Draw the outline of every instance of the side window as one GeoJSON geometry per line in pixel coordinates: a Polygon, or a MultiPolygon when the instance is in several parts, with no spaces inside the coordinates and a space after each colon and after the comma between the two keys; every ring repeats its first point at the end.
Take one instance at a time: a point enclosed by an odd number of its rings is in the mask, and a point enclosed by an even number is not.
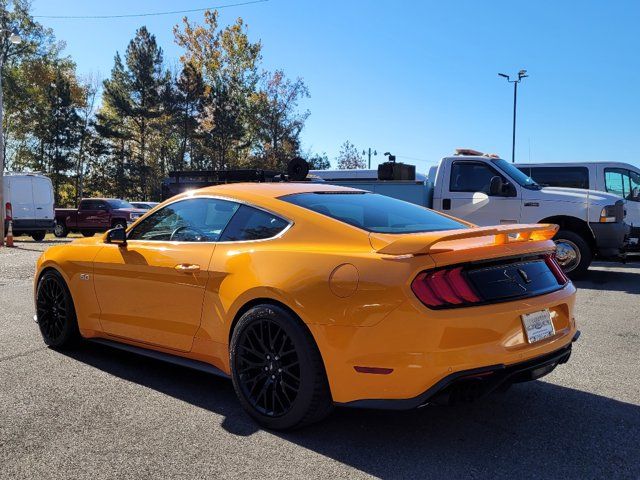
{"type": "Polygon", "coordinates": [[[224,231],[220,239],[222,241],[236,241],[257,240],[270,238],[275,236],[287,227],[288,222],[279,217],[264,211],[242,204],[224,231]]]}
{"type": "Polygon", "coordinates": [[[499,176],[503,178],[503,182],[508,182],[505,178],[485,163],[479,162],[472,162],[461,161],[454,162],[451,168],[450,187],[450,191],[455,192],[482,192],[488,194],[490,193],[490,186],[491,178],[495,176],[499,176]]]}
{"type": "Polygon", "coordinates": [[[207,242],[218,241],[223,231],[240,206],[238,203],[219,199],[207,198],[195,198],[180,201],[170,204],[141,221],[128,235],[129,240],[169,241],[200,242],[207,242]]]}
{"type": "Polygon", "coordinates": [[[605,171],[605,187],[608,192],[616,194],[626,198],[631,194],[629,172],[623,169],[613,168],[607,168],[605,171]]]}
{"type": "Polygon", "coordinates": [[[80,202],[79,209],[82,210],[91,210],[95,209],[95,202],[92,200],[84,200],[80,202]]]}
{"type": "Polygon", "coordinates": [[[640,174],[634,171],[630,171],[630,183],[631,189],[630,194],[628,198],[631,201],[640,202],[640,174]]]}
{"type": "Polygon", "coordinates": [[[578,188],[589,189],[589,171],[587,167],[532,167],[530,175],[532,179],[542,186],[574,188],[578,188]]]}
{"type": "Polygon", "coordinates": [[[108,206],[107,202],[101,201],[96,201],[95,204],[94,209],[103,211],[105,210],[109,210],[109,206],[108,206]]]}

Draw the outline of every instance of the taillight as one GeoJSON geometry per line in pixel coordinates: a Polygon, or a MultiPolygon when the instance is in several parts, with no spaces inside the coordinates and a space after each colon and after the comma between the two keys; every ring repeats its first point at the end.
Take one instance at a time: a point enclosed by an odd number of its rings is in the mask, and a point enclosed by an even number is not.
{"type": "Polygon", "coordinates": [[[555,277],[559,285],[564,285],[570,281],[558,263],[556,259],[555,254],[549,254],[544,257],[546,263],[548,267],[555,277]]]}
{"type": "Polygon", "coordinates": [[[10,202],[6,202],[5,209],[5,218],[7,221],[11,221],[12,219],[12,206],[10,202]]]}
{"type": "Polygon", "coordinates": [[[437,307],[454,306],[478,303],[482,300],[474,291],[462,272],[462,267],[445,270],[441,270],[434,272],[421,272],[413,281],[411,285],[412,290],[421,302],[430,307],[437,307]]]}

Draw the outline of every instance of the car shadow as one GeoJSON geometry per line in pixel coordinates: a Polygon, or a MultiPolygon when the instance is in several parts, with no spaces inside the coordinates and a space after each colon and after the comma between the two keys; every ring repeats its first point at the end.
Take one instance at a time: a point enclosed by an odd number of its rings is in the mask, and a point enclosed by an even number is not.
{"type": "Polygon", "coordinates": [[[615,269],[602,270],[596,267],[605,266],[611,267],[611,264],[603,263],[599,262],[581,278],[573,282],[578,288],[583,289],[618,291],[630,293],[640,293],[640,263],[615,264],[615,269]]]}
{"type": "MultiPolygon", "coordinates": [[[[515,385],[505,394],[495,395],[475,403],[448,407],[431,407],[403,412],[363,410],[339,408],[325,421],[294,432],[271,432],[281,438],[374,476],[386,478],[640,478],[640,406],[541,381],[515,385]]],[[[89,344],[66,355],[115,376],[142,385],[224,417],[222,427],[232,435],[250,436],[260,429],[242,410],[236,398],[230,381],[202,373],[95,344],[89,344]]]]}

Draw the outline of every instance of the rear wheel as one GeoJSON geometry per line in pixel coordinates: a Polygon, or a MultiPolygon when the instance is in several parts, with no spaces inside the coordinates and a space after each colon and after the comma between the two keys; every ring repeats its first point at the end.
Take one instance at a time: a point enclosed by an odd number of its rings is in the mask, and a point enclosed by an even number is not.
{"type": "Polygon", "coordinates": [[[78,343],[81,337],[79,331],[73,301],[67,285],[61,275],[52,269],[42,275],[38,283],[36,294],[36,304],[38,324],[42,336],[45,343],[54,348],[68,348],[78,343]]]}
{"type": "Polygon", "coordinates": [[[56,221],[54,228],[54,235],[58,238],[65,238],[68,234],[68,230],[64,223],[56,221]]]}
{"type": "Polygon", "coordinates": [[[239,320],[231,338],[230,359],[233,385],[243,407],[258,423],[268,428],[280,430],[297,428],[320,420],[330,413],[333,405],[321,356],[310,334],[296,317],[283,308],[272,305],[258,305],[247,311],[239,320]]]}
{"type": "Polygon", "coordinates": [[[565,273],[571,278],[578,278],[585,274],[592,260],[592,253],[591,248],[584,238],[574,232],[567,230],[559,230],[554,238],[556,245],[556,258],[565,273]]]}
{"type": "Polygon", "coordinates": [[[92,237],[96,234],[95,233],[94,231],[85,230],[81,230],[81,234],[85,237],[92,237]]]}
{"type": "Polygon", "coordinates": [[[44,240],[44,239],[46,235],[46,231],[36,231],[31,233],[31,237],[32,237],[34,241],[40,242],[40,241],[44,240]]]}

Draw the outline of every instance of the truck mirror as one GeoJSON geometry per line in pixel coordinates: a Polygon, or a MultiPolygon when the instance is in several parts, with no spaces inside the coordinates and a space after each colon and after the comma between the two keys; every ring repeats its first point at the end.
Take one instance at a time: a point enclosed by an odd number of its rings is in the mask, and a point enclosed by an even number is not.
{"type": "Polygon", "coordinates": [[[490,183],[489,194],[492,196],[502,196],[503,194],[503,188],[504,184],[501,177],[499,176],[495,176],[491,178],[490,183]]]}
{"type": "Polygon", "coordinates": [[[121,246],[125,246],[127,242],[126,241],[126,230],[120,226],[107,231],[106,238],[106,243],[115,244],[121,246]]]}

